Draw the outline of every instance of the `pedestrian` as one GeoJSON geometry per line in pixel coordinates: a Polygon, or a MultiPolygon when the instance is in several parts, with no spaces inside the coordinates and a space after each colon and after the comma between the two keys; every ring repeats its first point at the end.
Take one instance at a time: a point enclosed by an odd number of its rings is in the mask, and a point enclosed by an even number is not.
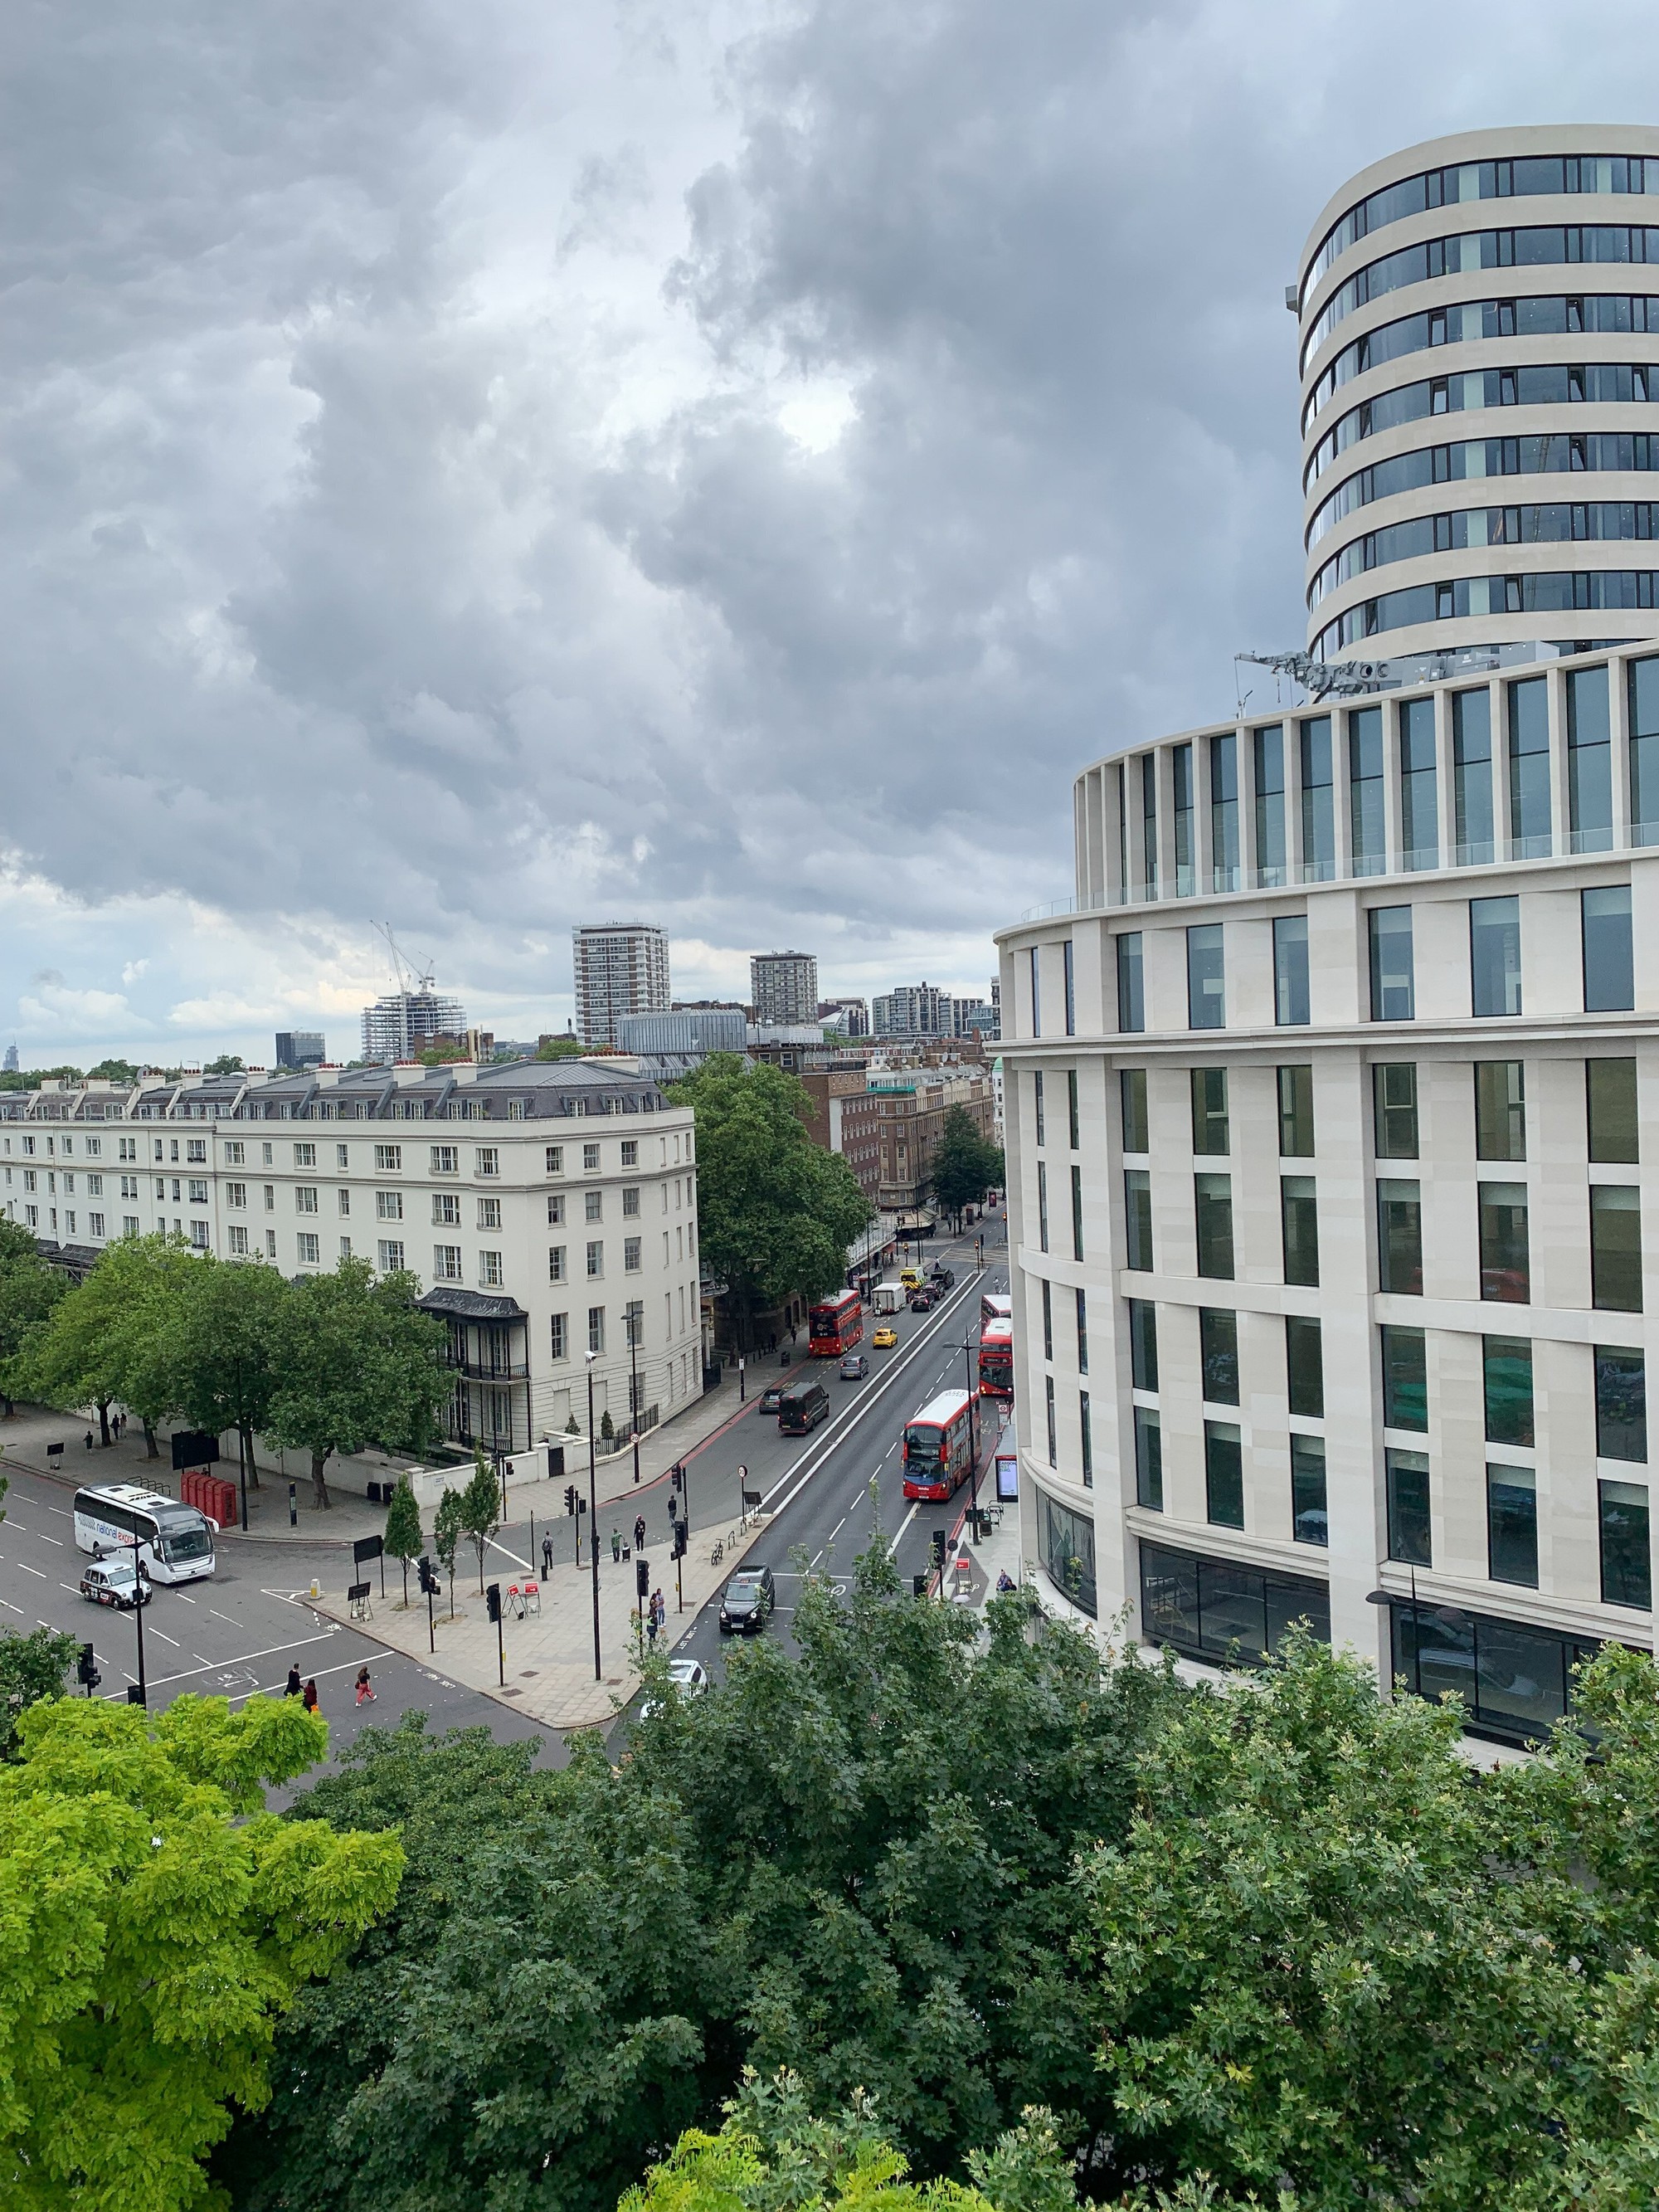
{"type": "Polygon", "coordinates": [[[360,1668],[356,1682],[356,1704],[360,1706],[363,1703],[375,1701],[377,1692],[372,1688],[369,1668],[366,1662],[360,1668]]]}
{"type": "Polygon", "coordinates": [[[93,1449],[94,1441],[93,1432],[88,1429],[85,1433],[84,1443],[86,1449],[89,1452],[93,1449]]]}
{"type": "Polygon", "coordinates": [[[648,1615],[646,1625],[647,1638],[650,1644],[653,1649],[658,1632],[658,1623],[653,1606],[648,1615]]]}
{"type": "Polygon", "coordinates": [[[660,1631],[665,1623],[665,1601],[661,1589],[658,1589],[653,1594],[651,1601],[653,1616],[660,1631]]]}
{"type": "Polygon", "coordinates": [[[309,1712],[319,1714],[319,1704],[315,1679],[312,1677],[305,1682],[301,1699],[303,1709],[309,1712]]]}
{"type": "Polygon", "coordinates": [[[544,1580],[550,1580],[550,1576],[553,1555],[553,1547],[550,1536],[544,1534],[542,1544],[543,1575],[544,1580]]]}
{"type": "Polygon", "coordinates": [[[622,1543],[622,1536],[619,1529],[613,1528],[611,1537],[613,1562],[619,1562],[621,1555],[622,1543]]]}
{"type": "Polygon", "coordinates": [[[301,1678],[296,1662],[290,1666],[284,1690],[284,1696],[296,1697],[301,1694],[301,1678]]]}
{"type": "Polygon", "coordinates": [[[643,1549],[646,1539],[646,1524],[644,1517],[642,1514],[637,1516],[634,1526],[634,1543],[636,1553],[643,1549]]]}

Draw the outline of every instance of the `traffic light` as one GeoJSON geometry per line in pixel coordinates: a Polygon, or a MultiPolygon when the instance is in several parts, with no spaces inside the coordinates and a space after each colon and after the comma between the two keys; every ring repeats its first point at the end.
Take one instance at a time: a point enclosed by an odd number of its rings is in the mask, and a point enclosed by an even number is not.
{"type": "Polygon", "coordinates": [[[642,1599],[650,1595],[651,1570],[648,1560],[642,1557],[635,1557],[636,1595],[642,1599]]]}
{"type": "Polygon", "coordinates": [[[930,1549],[933,1564],[936,1566],[941,1566],[945,1559],[948,1540],[947,1531],[935,1528],[932,1534],[930,1549]]]}
{"type": "Polygon", "coordinates": [[[417,1564],[420,1592],[431,1595],[440,1595],[440,1586],[434,1569],[428,1555],[420,1555],[417,1564]]]}
{"type": "Polygon", "coordinates": [[[88,1698],[101,1681],[101,1675],[96,1665],[94,1644],[88,1642],[82,1644],[77,1667],[77,1680],[85,1687],[88,1698]]]}
{"type": "Polygon", "coordinates": [[[573,1483],[566,1486],[564,1492],[565,1509],[568,1516],[574,1517],[577,1514],[578,1505],[578,1492],[576,1487],[573,1483]]]}
{"type": "Polygon", "coordinates": [[[921,1572],[912,1574],[913,1595],[919,1599],[926,1597],[928,1578],[927,1575],[921,1572]]]}
{"type": "Polygon", "coordinates": [[[677,1559],[685,1557],[689,1548],[689,1529],[687,1522],[682,1518],[674,1523],[672,1557],[677,1559]]]}
{"type": "Polygon", "coordinates": [[[501,1618],[501,1596],[500,1583],[490,1583],[486,1590],[487,1618],[492,1623],[498,1623],[501,1618]]]}

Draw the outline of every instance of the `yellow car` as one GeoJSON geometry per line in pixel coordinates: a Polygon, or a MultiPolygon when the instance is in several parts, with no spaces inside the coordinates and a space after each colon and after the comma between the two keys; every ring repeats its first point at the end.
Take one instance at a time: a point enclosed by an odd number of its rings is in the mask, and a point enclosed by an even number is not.
{"type": "Polygon", "coordinates": [[[895,1347],[898,1340],[896,1329],[890,1326],[882,1326],[874,1331],[872,1340],[873,1348],[884,1349],[895,1347]]]}

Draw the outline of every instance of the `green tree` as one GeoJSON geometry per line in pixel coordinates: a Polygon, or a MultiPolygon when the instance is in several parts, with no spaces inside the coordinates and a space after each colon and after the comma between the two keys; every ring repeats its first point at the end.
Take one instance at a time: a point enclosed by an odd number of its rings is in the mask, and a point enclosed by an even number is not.
{"type": "Polygon", "coordinates": [[[118,1058],[108,1058],[88,1070],[88,1079],[106,1080],[118,1086],[130,1088],[137,1084],[141,1070],[134,1064],[118,1058]]]}
{"type": "Polygon", "coordinates": [[[407,1474],[399,1478],[389,1507],[383,1541],[386,1553],[401,1561],[403,1574],[403,1607],[408,1608],[407,1574],[410,1561],[421,1556],[423,1541],[420,1510],[407,1474]]]}
{"type": "Polygon", "coordinates": [[[302,1278],[282,1306],[276,1363],[278,1376],[270,1405],[269,1432],[278,1443],[310,1453],[315,1504],[325,1510],[331,1504],[325,1480],[326,1461],[337,1451],[356,1452],[372,1443],[419,1451],[433,1436],[435,1413],[448,1393],[449,1379],[439,1359],[446,1335],[441,1323],[415,1308],[416,1278],[404,1273],[376,1279],[368,1261],[350,1256],[341,1260],[335,1273],[302,1278]]]}
{"type": "Polygon", "coordinates": [[[33,1236],[13,1223],[0,1218],[0,1402],[8,1416],[14,1411],[14,1393],[24,1386],[13,1380],[29,1340],[43,1327],[70,1288],[67,1276],[45,1261],[33,1236]]]}
{"type": "Polygon", "coordinates": [[[435,1042],[422,1048],[416,1056],[422,1066],[435,1066],[465,1061],[470,1057],[465,1045],[457,1042],[435,1042]]]}
{"type": "Polygon", "coordinates": [[[0,1893],[6,1897],[7,1939],[0,1962],[0,2161],[6,2194],[19,2209],[98,2204],[112,2212],[173,2212],[207,2198],[204,2155],[228,2130],[231,2103],[249,2112],[266,2100],[270,2049],[278,2018],[307,1980],[330,1972],[396,1896],[403,1856],[393,1835],[353,1835],[266,1814],[260,1784],[287,1783],[325,1752],[326,1728],[291,1700],[254,1698],[234,1715],[222,1700],[184,1696],[155,1720],[129,1705],[60,1698],[33,1705],[18,1722],[21,1758],[0,1768],[0,1893]]]}
{"type": "Polygon", "coordinates": [[[813,1143],[804,1123],[813,1109],[805,1089],[793,1075],[734,1054],[715,1054],[669,1092],[676,1103],[694,1107],[696,1117],[698,1233],[706,1267],[727,1283],[730,1310],[739,1348],[750,1347],[754,1316],[798,1292],[816,1298],[844,1281],[848,1253],[873,1212],[845,1159],[813,1143]]]}
{"type": "Polygon", "coordinates": [[[206,1076],[219,1076],[244,1070],[245,1064],[240,1055],[227,1053],[205,1064],[203,1072],[206,1076]]]}
{"type": "MultiPolygon", "coordinates": [[[[9,1631],[0,1635],[0,1759],[10,1759],[17,1754],[19,1719],[23,1712],[40,1701],[64,1695],[69,1671],[78,1657],[79,1642],[75,1637],[41,1627],[25,1636],[9,1631]]],[[[6,1485],[0,1480],[0,1496],[6,1485]]]]}
{"type": "Polygon", "coordinates": [[[476,1547],[481,1595],[483,1591],[483,1564],[485,1552],[501,1524],[501,1494],[499,1480],[492,1466],[486,1460],[481,1445],[475,1445],[475,1470],[461,1495],[462,1528],[476,1547]]]}
{"type": "Polygon", "coordinates": [[[933,1196],[941,1211],[959,1219],[965,1206],[982,1202],[988,1191],[1002,1184],[1005,1162],[1000,1148],[983,1138],[967,1109],[957,1104],[946,1110],[938,1144],[928,1164],[927,1180],[933,1196]]]}
{"type": "Polygon", "coordinates": [[[237,1432],[241,1469],[255,1487],[259,1486],[253,1438],[267,1426],[279,1381],[284,1313],[294,1291],[277,1269],[258,1261],[211,1262],[196,1267],[173,1309],[168,1349],[180,1402],[189,1421],[216,1435],[231,1429],[237,1432]]]}
{"type": "Polygon", "coordinates": [[[196,1276],[210,1262],[176,1237],[155,1235],[122,1239],[106,1247],[85,1284],[72,1296],[91,1298],[113,1349],[116,1395],[141,1419],[149,1459],[158,1458],[157,1426],[177,1414],[181,1407],[180,1376],[173,1357],[175,1316],[194,1290],[196,1276]]]}
{"type": "Polygon", "coordinates": [[[38,1325],[29,1329],[8,1371],[12,1392],[62,1409],[77,1411],[88,1406],[96,1408],[102,1444],[110,1445],[109,1407],[121,1394],[124,1355],[119,1303],[110,1296],[116,1279],[112,1273],[99,1279],[100,1263],[85,1280],[53,1302],[38,1325]]]}
{"type": "Polygon", "coordinates": [[[454,1615],[454,1587],[459,1550],[466,1533],[465,1492],[446,1488],[438,1504],[434,1523],[434,1547],[445,1569],[451,1618],[454,1615]]]}
{"type": "Polygon", "coordinates": [[[539,1062],[553,1062],[580,1056],[585,1049],[581,1041],[572,1036],[550,1036],[540,1038],[534,1058],[539,1062]]]}

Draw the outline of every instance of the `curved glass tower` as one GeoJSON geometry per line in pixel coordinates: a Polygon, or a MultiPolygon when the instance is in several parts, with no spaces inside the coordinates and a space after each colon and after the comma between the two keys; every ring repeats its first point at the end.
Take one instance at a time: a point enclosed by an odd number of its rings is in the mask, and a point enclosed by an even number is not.
{"type": "Polygon", "coordinates": [[[1334,194],[1308,237],[1291,303],[1298,313],[1309,648],[1316,659],[1374,658],[1528,642],[1583,650],[1659,635],[1659,129],[1577,125],[1476,131],[1420,145],[1370,166],[1334,194]]]}

